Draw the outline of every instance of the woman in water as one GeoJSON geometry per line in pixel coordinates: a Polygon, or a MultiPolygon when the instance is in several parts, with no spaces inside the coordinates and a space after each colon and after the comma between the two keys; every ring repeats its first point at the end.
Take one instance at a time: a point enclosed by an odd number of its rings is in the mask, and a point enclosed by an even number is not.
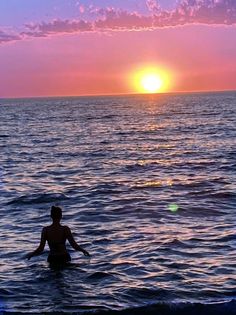
{"type": "Polygon", "coordinates": [[[77,244],[72,235],[70,228],[67,226],[63,226],[59,223],[62,217],[62,212],[61,208],[56,206],[51,206],[51,216],[53,223],[49,226],[42,228],[41,239],[40,244],[36,250],[26,255],[26,258],[31,259],[31,257],[39,255],[44,251],[45,244],[47,240],[50,250],[50,252],[47,261],[53,265],[57,264],[62,265],[72,260],[69,254],[66,249],[66,240],[68,240],[70,244],[75,250],[83,252],[84,256],[89,256],[89,253],[87,251],[77,244]]]}

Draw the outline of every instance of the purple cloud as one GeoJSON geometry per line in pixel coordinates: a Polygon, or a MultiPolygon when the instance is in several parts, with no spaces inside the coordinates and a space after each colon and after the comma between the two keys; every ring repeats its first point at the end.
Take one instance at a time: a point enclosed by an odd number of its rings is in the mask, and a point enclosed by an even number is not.
{"type": "Polygon", "coordinates": [[[157,26],[159,20],[165,18],[162,18],[163,13],[165,16],[166,26],[172,25],[171,26],[187,24],[205,24],[209,25],[213,24],[224,25],[232,25],[236,24],[236,0],[183,0],[177,7],[174,11],[170,12],[163,12],[159,15],[161,16],[156,19],[157,26]]]}
{"type": "Polygon", "coordinates": [[[151,13],[148,15],[144,15],[137,12],[130,12],[122,9],[106,8],[96,8],[90,5],[86,8],[83,7],[83,11],[85,10],[93,15],[93,19],[89,21],[82,19],[66,20],[58,19],[48,22],[43,22],[35,24],[29,24],[25,25],[27,30],[18,35],[10,35],[0,32],[0,43],[8,42],[12,40],[17,40],[21,38],[44,37],[60,34],[70,34],[88,32],[119,31],[142,30],[149,30],[166,27],[171,27],[189,24],[224,25],[236,25],[236,0],[181,0],[174,10],[162,10],[157,0],[146,0],[146,5],[151,13]]]}
{"type": "Polygon", "coordinates": [[[160,11],[160,6],[156,0],[146,0],[146,5],[149,11],[152,12],[156,12],[160,11]]]}
{"type": "Polygon", "coordinates": [[[232,25],[236,24],[236,0],[184,0],[180,2],[174,10],[166,11],[161,9],[157,1],[153,0],[147,0],[146,4],[152,13],[151,15],[142,15],[136,12],[129,12],[125,10],[110,8],[98,8],[92,13],[98,15],[92,23],[84,20],[75,20],[71,21],[67,20],[55,20],[51,22],[32,25],[27,25],[28,28],[36,34],[41,34],[41,36],[47,36],[52,34],[65,33],[75,33],[97,31],[128,30],[139,30],[150,29],[191,24],[207,24],[232,25]]]}
{"type": "Polygon", "coordinates": [[[32,33],[36,35],[37,34],[41,36],[46,36],[54,34],[67,33],[77,33],[81,32],[92,31],[93,29],[92,23],[82,20],[61,20],[57,19],[52,21],[48,23],[43,22],[40,24],[29,24],[25,25],[29,30],[28,34],[32,33]]]}
{"type": "Polygon", "coordinates": [[[129,12],[122,10],[116,10],[112,8],[107,8],[109,9],[103,9],[102,13],[103,17],[98,19],[94,22],[94,30],[99,31],[106,30],[104,31],[115,30],[135,30],[150,29],[152,26],[152,18],[149,16],[143,16],[135,12],[129,12]]]}
{"type": "Polygon", "coordinates": [[[22,39],[20,38],[22,37],[16,34],[10,34],[0,30],[0,44],[9,42],[18,40],[22,39]]]}

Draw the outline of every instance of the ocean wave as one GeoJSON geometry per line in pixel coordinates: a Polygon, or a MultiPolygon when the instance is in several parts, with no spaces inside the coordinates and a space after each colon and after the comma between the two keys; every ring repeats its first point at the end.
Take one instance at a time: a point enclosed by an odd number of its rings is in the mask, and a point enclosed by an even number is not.
{"type": "Polygon", "coordinates": [[[225,165],[221,165],[219,168],[219,170],[224,171],[230,171],[231,172],[236,170],[236,164],[227,164],[225,165]]]}
{"type": "Polygon", "coordinates": [[[163,245],[167,245],[176,247],[185,248],[192,248],[192,245],[191,244],[187,244],[187,243],[176,238],[174,239],[169,241],[163,244],[163,245]]]}
{"type": "Polygon", "coordinates": [[[115,276],[110,273],[106,272],[101,272],[101,271],[99,272],[95,272],[88,276],[87,275],[87,280],[97,281],[101,280],[105,280],[103,279],[113,277],[115,276]]]}
{"type": "Polygon", "coordinates": [[[188,192],[188,194],[198,196],[203,196],[208,198],[223,199],[232,199],[236,198],[236,193],[229,191],[215,191],[211,189],[202,189],[204,190],[196,191],[192,191],[188,192]]]}
{"type": "Polygon", "coordinates": [[[230,235],[226,235],[222,237],[220,237],[214,241],[220,242],[224,242],[223,243],[231,241],[236,240],[236,234],[228,234],[230,235]]]}
{"type": "Polygon", "coordinates": [[[186,207],[179,207],[177,212],[179,216],[187,216],[185,217],[191,216],[192,218],[192,216],[197,218],[198,217],[208,217],[212,216],[216,217],[218,216],[222,216],[226,213],[223,210],[221,211],[217,209],[210,207],[196,206],[192,206],[186,207]]]}
{"type": "Polygon", "coordinates": [[[229,191],[221,191],[214,193],[210,194],[210,197],[222,199],[227,199],[236,198],[236,193],[229,191]]]}
{"type": "MultiPolygon", "coordinates": [[[[161,164],[161,161],[160,163],[157,161],[149,161],[151,162],[146,161],[144,162],[138,162],[133,164],[125,165],[123,169],[123,171],[127,172],[131,172],[151,170],[159,168],[161,164]]],[[[164,167],[163,164],[162,167],[164,167]]]]}
{"type": "Polygon", "coordinates": [[[9,135],[2,134],[1,136],[0,134],[0,138],[7,138],[11,136],[9,135]]]}
{"type": "Polygon", "coordinates": [[[60,201],[65,200],[70,198],[61,193],[43,193],[41,194],[37,194],[25,195],[18,197],[15,198],[6,203],[6,205],[25,205],[34,204],[51,203],[60,201]]]}
{"type": "Polygon", "coordinates": [[[88,197],[89,194],[90,197],[90,195],[94,197],[94,196],[106,194],[111,194],[109,193],[116,194],[122,194],[124,191],[125,186],[121,184],[113,183],[104,183],[96,185],[95,185],[91,187],[88,191],[89,191],[88,195],[86,196],[88,197]]]}
{"type": "MultiPolygon", "coordinates": [[[[204,302],[170,302],[148,303],[145,305],[137,307],[132,307],[120,310],[107,308],[107,310],[101,309],[106,307],[99,307],[91,306],[87,305],[86,307],[81,306],[81,307],[72,311],[67,310],[59,311],[48,311],[43,313],[49,315],[91,315],[144,315],[235,315],[236,311],[236,300],[234,299],[228,301],[203,303],[204,302]]],[[[16,312],[9,310],[4,310],[3,305],[0,309],[0,314],[3,315],[7,314],[16,315],[20,315],[27,314],[27,312],[22,312],[18,311],[16,312]]],[[[43,314],[40,312],[30,312],[29,310],[29,314],[34,315],[43,314]]]]}
{"type": "Polygon", "coordinates": [[[167,290],[163,289],[151,289],[143,287],[144,288],[132,288],[126,289],[123,293],[124,295],[132,297],[132,299],[146,299],[144,300],[151,299],[160,299],[161,297],[165,297],[166,300],[170,294],[167,290]]]}
{"type": "Polygon", "coordinates": [[[105,312],[104,311],[100,312],[96,312],[96,315],[156,315],[205,315],[235,315],[236,309],[236,300],[232,300],[227,302],[211,303],[208,304],[204,303],[187,303],[183,302],[177,303],[162,303],[147,305],[141,307],[129,308],[124,310],[118,311],[113,310],[105,312]]]}

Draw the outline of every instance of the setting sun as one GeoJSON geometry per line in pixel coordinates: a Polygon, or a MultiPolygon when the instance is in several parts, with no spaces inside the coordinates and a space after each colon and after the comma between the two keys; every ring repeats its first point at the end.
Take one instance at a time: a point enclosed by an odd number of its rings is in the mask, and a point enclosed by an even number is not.
{"type": "Polygon", "coordinates": [[[145,74],[141,79],[141,85],[146,92],[150,93],[154,93],[158,92],[161,88],[163,84],[163,82],[161,78],[156,74],[145,74]]]}
{"type": "Polygon", "coordinates": [[[134,87],[137,92],[142,93],[158,93],[165,92],[169,91],[171,77],[170,73],[166,70],[153,66],[145,67],[145,66],[139,70],[133,71],[133,73],[130,77],[130,81],[131,83],[134,87]]]}

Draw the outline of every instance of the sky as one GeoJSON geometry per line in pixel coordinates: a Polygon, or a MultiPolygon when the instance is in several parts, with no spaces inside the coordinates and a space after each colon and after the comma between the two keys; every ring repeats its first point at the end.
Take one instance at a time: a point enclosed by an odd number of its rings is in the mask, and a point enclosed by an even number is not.
{"type": "Polygon", "coordinates": [[[168,78],[165,92],[213,91],[226,90],[236,90],[236,0],[109,0],[0,0],[0,97],[20,97],[121,94],[141,92],[134,86],[135,75],[141,69],[156,69],[165,73],[168,78]]]}

